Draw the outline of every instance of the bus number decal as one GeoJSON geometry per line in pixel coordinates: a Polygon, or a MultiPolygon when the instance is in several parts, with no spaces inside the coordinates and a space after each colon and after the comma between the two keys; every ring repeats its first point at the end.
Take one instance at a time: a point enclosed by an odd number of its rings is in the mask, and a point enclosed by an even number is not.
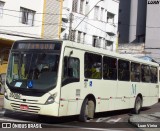
{"type": "Polygon", "coordinates": [[[14,98],[15,99],[20,99],[20,94],[16,93],[14,93],[10,92],[10,97],[14,98]]]}
{"type": "Polygon", "coordinates": [[[89,84],[90,87],[92,87],[92,81],[90,81],[89,84]]]}

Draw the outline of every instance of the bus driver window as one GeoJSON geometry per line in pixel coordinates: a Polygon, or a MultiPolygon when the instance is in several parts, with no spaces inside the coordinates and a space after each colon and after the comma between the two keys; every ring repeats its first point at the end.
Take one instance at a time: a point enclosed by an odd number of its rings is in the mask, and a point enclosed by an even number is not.
{"type": "Polygon", "coordinates": [[[79,82],[80,76],[80,62],[78,58],[70,57],[66,57],[64,58],[63,69],[63,74],[62,85],[64,85],[74,82],[79,82]]]}

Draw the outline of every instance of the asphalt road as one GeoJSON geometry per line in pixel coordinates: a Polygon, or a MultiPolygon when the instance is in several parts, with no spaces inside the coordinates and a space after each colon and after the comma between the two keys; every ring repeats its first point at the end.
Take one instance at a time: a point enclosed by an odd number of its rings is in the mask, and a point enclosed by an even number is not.
{"type": "MultiPolygon", "coordinates": [[[[20,124],[18,123],[27,124],[40,124],[37,126],[43,126],[41,127],[46,129],[46,128],[50,129],[54,128],[54,130],[60,130],[60,131],[68,129],[72,131],[73,130],[104,130],[108,131],[109,130],[116,131],[123,130],[127,131],[138,130],[142,130],[137,128],[136,128],[132,125],[128,123],[128,120],[131,115],[130,110],[122,110],[118,111],[115,111],[102,113],[98,113],[96,114],[94,119],[89,121],[86,123],[81,122],[77,121],[78,117],[79,116],[63,117],[59,118],[51,117],[43,117],[41,116],[24,113],[15,112],[7,111],[4,116],[2,111],[0,114],[0,122],[14,124],[12,123],[20,124]]],[[[160,103],[158,103],[148,108],[144,108],[141,112],[141,113],[146,114],[150,113],[159,112],[160,107],[160,103]]],[[[0,96],[0,103],[2,102],[2,98],[0,96]]]]}

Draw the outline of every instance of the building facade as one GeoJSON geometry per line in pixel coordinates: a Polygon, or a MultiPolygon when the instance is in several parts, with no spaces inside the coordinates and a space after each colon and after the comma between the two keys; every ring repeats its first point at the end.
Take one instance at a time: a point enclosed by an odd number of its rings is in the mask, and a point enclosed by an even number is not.
{"type": "MultiPolygon", "coordinates": [[[[120,33],[119,39],[119,43],[122,44],[134,43],[141,44],[143,41],[144,43],[144,55],[146,55],[153,58],[154,59],[158,62],[160,62],[160,56],[159,58],[160,53],[159,52],[160,48],[159,43],[160,39],[159,35],[160,31],[160,16],[158,12],[160,11],[160,2],[155,0],[120,0],[119,15],[119,35],[120,33]]],[[[131,51],[132,50],[132,46],[128,47],[131,51]]]]}
{"type": "MultiPolygon", "coordinates": [[[[147,10],[146,27],[146,34],[145,45],[145,49],[148,55],[149,56],[153,58],[158,62],[160,63],[160,35],[159,37],[160,31],[160,13],[159,15],[160,9],[160,2],[156,4],[151,4],[147,3],[147,10]]],[[[154,1],[148,0],[148,2],[152,2],[154,1]]]]}
{"type": "Polygon", "coordinates": [[[10,47],[11,49],[12,44],[15,40],[28,39],[67,39],[88,45],[94,46],[95,47],[102,48],[114,51],[116,50],[117,35],[118,25],[118,20],[119,0],[33,0],[0,0],[0,62],[2,61],[2,57],[5,57],[4,55],[5,53],[8,59],[8,54],[10,47]]]}
{"type": "Polygon", "coordinates": [[[55,0],[0,0],[0,73],[6,69],[7,63],[3,64],[2,63],[3,60],[7,61],[8,57],[9,49],[11,48],[12,44],[15,40],[28,39],[42,39],[40,38],[47,39],[60,38],[60,34],[61,26],[59,23],[61,22],[62,6],[62,0],[59,1],[55,0]]]}
{"type": "Polygon", "coordinates": [[[69,39],[73,41],[75,41],[79,43],[82,43],[96,47],[102,48],[114,51],[116,48],[117,33],[118,27],[117,23],[118,23],[119,0],[64,0],[63,3],[62,23],[61,36],[62,39],[69,39]]]}
{"type": "Polygon", "coordinates": [[[43,11],[43,0],[33,0],[35,1],[29,0],[23,0],[21,1],[17,0],[11,1],[13,0],[0,0],[0,37],[1,39],[15,41],[13,40],[23,39],[28,37],[32,38],[40,38],[41,36],[42,21],[43,11]],[[37,14],[37,13],[41,13],[42,14],[37,14]],[[36,5],[38,6],[35,6],[36,5]]]}
{"type": "Polygon", "coordinates": [[[147,4],[146,0],[120,0],[119,11],[119,29],[119,43],[140,43],[145,41],[145,36],[146,14],[146,8],[147,4]]]}
{"type": "Polygon", "coordinates": [[[56,27],[61,27],[57,25],[59,25],[61,12],[61,1],[51,0],[20,0],[22,1],[16,0],[0,0],[0,37],[1,39],[14,41],[15,40],[31,38],[42,38],[49,39],[58,38],[58,34],[60,29],[56,27]]]}

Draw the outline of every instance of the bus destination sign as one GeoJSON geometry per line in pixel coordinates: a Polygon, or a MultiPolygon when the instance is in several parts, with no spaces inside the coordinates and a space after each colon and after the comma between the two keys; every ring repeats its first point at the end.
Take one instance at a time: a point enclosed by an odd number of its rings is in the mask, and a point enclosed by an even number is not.
{"type": "Polygon", "coordinates": [[[35,42],[31,43],[27,42],[29,43],[16,43],[14,47],[12,48],[17,49],[29,49],[34,50],[32,49],[37,50],[60,50],[61,46],[61,44],[59,43],[44,43],[46,42],[42,43],[39,43],[35,42]]]}

